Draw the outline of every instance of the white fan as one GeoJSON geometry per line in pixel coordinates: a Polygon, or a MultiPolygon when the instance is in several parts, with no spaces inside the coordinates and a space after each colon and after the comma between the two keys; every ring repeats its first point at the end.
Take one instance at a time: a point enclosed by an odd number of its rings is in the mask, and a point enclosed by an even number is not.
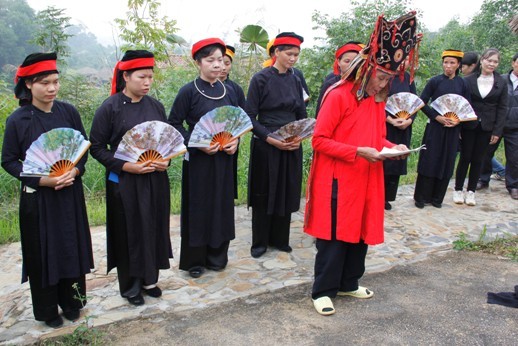
{"type": "Polygon", "coordinates": [[[78,162],[88,149],[91,143],[85,139],[81,132],[71,128],[56,128],[40,135],[31,145],[27,151],[20,176],[30,177],[33,176],[59,176],[73,169],[78,162]]]}
{"type": "Polygon", "coordinates": [[[253,127],[251,120],[245,111],[241,107],[227,106],[223,106],[214,109],[202,116],[192,131],[188,145],[190,147],[210,147],[216,143],[220,143],[220,150],[231,141],[241,136],[250,131],[253,127]]]}
{"type": "Polygon", "coordinates": [[[439,97],[431,103],[431,107],[441,114],[441,115],[449,118],[457,122],[466,121],[470,121],[477,120],[477,116],[474,111],[468,100],[462,96],[457,94],[446,94],[439,97]]]}
{"type": "Polygon", "coordinates": [[[313,133],[316,121],[314,118],[310,118],[303,119],[291,122],[283,126],[273,133],[269,134],[269,136],[275,139],[286,142],[290,142],[294,140],[298,136],[301,140],[311,136],[313,133]]]}
{"type": "Polygon", "coordinates": [[[182,154],[186,152],[186,148],[183,142],[184,139],[180,132],[170,125],[162,121],[147,121],[133,127],[132,129],[128,130],[121,140],[114,157],[128,162],[165,161],[182,154]]]}
{"type": "Polygon", "coordinates": [[[397,118],[407,119],[409,118],[424,106],[424,102],[416,95],[412,93],[408,92],[402,92],[391,95],[386,102],[385,110],[393,116],[397,118]]]}

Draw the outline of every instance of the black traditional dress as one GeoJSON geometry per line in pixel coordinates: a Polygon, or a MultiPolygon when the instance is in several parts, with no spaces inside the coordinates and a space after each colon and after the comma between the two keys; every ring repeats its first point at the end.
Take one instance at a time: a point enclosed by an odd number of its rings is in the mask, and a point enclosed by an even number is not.
{"type": "Polygon", "coordinates": [[[266,142],[267,136],[281,127],[293,121],[306,118],[307,114],[302,94],[302,87],[300,79],[290,69],[285,73],[280,73],[274,66],[262,70],[253,76],[248,90],[246,110],[254,125],[249,172],[248,197],[248,206],[253,208],[252,223],[253,239],[252,249],[259,248],[266,250],[267,245],[272,245],[279,248],[286,248],[289,244],[289,226],[292,212],[299,210],[300,202],[302,175],[302,147],[294,151],[286,151],[280,150],[266,142]]]}
{"type": "MultiPolygon", "coordinates": [[[[235,93],[235,96],[230,97],[233,99],[237,97],[239,107],[244,109],[246,104],[246,100],[244,92],[241,86],[234,81],[228,77],[223,81],[227,89],[227,92],[231,93],[235,93]]],[[[238,162],[239,150],[237,150],[234,155],[234,198],[238,199],[238,185],[237,168],[238,162]]]]}
{"type": "Polygon", "coordinates": [[[425,144],[427,149],[420,152],[417,170],[418,172],[414,196],[414,200],[419,203],[431,203],[435,206],[440,207],[447,189],[449,181],[453,174],[454,166],[459,143],[460,126],[450,127],[446,127],[434,119],[440,114],[429,106],[427,102],[432,102],[440,96],[451,93],[460,95],[470,101],[470,91],[464,80],[459,76],[449,79],[446,75],[442,74],[431,78],[426,85],[421,95],[421,98],[425,105],[422,109],[429,119],[425,129],[422,144],[425,144]]]}
{"type": "Polygon", "coordinates": [[[80,172],[72,185],[56,191],[52,188],[39,186],[40,177],[20,177],[23,167],[22,162],[25,158],[26,152],[31,145],[40,135],[53,129],[63,127],[72,128],[81,132],[86,139],[86,135],[78,112],[72,105],[54,100],[51,112],[46,113],[29,104],[16,110],[7,120],[2,150],[2,167],[10,174],[21,181],[20,217],[21,242],[23,259],[22,282],[30,281],[35,319],[44,321],[58,317],[57,306],[59,304],[64,311],[82,308],[81,301],[72,298],[78,293],[71,287],[74,282],[79,283],[80,294],[85,295],[85,275],[94,267],[89,226],[87,218],[81,175],[84,174],[87,155],[83,156],[76,166],[80,172]]]}
{"type": "Polygon", "coordinates": [[[315,116],[315,120],[318,116],[318,115],[321,105],[323,97],[328,88],[337,82],[341,79],[341,75],[337,75],[332,72],[326,76],[320,89],[320,91],[318,99],[316,105],[315,116]]]}
{"type": "MultiPolygon", "coordinates": [[[[385,201],[393,201],[395,200],[398,188],[400,175],[407,175],[407,158],[400,160],[384,160],[383,164],[384,166],[385,194],[385,201]]],[[[403,144],[410,148],[412,131],[412,125],[409,125],[405,130],[398,129],[386,121],[387,132],[386,139],[393,143],[399,144],[403,144]]],[[[409,92],[417,95],[416,87],[414,82],[410,83],[410,73],[405,72],[403,81],[397,76],[392,80],[388,96],[402,92],[409,92]]],[[[417,114],[414,114],[411,118],[413,122],[417,114]]],[[[391,116],[389,113],[386,113],[387,118],[391,116]]]]}
{"type": "Polygon", "coordinates": [[[133,297],[140,292],[141,286],[154,285],[158,280],[158,270],[170,268],[169,258],[172,258],[172,253],[169,230],[170,210],[170,192],[167,172],[154,172],[140,175],[123,172],[122,167],[127,162],[113,157],[124,134],[135,126],[146,121],[167,121],[164,107],[160,102],[146,95],[138,102],[132,102],[131,98],[120,92],[108,98],[97,110],[94,118],[90,135],[91,145],[91,155],[106,167],[107,225],[108,272],[117,266],[121,295],[125,297],[133,297]]]}
{"type": "MultiPolygon", "coordinates": [[[[222,150],[213,155],[209,155],[196,148],[189,148],[183,163],[182,182],[181,233],[181,248],[179,268],[183,270],[188,270],[198,267],[207,267],[212,269],[221,270],[227,265],[228,257],[227,253],[230,240],[235,239],[234,206],[234,174],[236,162],[233,155],[229,155],[222,150]]],[[[222,83],[218,82],[213,84],[198,78],[183,86],[176,97],[169,116],[169,123],[184,135],[186,147],[194,127],[203,115],[216,108],[229,105],[234,106],[240,106],[237,94],[226,89],[222,83]]]]}

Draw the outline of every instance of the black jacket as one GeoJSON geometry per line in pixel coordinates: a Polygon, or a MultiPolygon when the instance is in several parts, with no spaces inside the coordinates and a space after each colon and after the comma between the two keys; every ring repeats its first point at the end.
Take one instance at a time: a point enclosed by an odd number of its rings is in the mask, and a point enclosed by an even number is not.
{"type": "Polygon", "coordinates": [[[518,129],[518,90],[513,90],[513,84],[510,78],[510,76],[513,71],[511,71],[507,74],[502,76],[507,83],[508,99],[508,111],[506,120],[505,125],[505,130],[513,130],[518,129]]]}
{"type": "MultiPolygon", "coordinates": [[[[480,72],[476,72],[464,78],[471,91],[471,104],[481,124],[482,130],[487,131],[492,131],[493,135],[500,137],[502,136],[504,126],[507,113],[508,103],[508,95],[505,81],[500,74],[494,72],[494,84],[488,95],[483,99],[481,95],[477,84],[477,80],[480,75],[480,72]]],[[[463,127],[467,129],[473,129],[477,126],[477,122],[473,121],[471,122],[464,122],[463,127]]]]}

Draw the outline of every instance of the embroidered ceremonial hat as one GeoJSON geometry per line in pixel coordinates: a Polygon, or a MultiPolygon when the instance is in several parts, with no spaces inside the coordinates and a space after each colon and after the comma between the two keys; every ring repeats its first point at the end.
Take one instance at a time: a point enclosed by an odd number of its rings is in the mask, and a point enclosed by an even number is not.
{"type": "Polygon", "coordinates": [[[227,55],[230,59],[232,62],[235,55],[235,48],[233,46],[227,45],[226,44],[226,48],[225,55],[227,55]]]}
{"type": "Polygon", "coordinates": [[[115,66],[112,80],[112,84],[111,95],[112,95],[123,90],[125,86],[125,83],[123,77],[123,71],[132,71],[142,69],[153,69],[155,62],[153,53],[146,50],[128,50],[124,55],[120,61],[115,66]]]}
{"type": "Polygon", "coordinates": [[[20,100],[20,105],[24,104],[23,100],[30,101],[32,97],[30,90],[26,87],[25,80],[30,78],[48,74],[59,73],[57,69],[57,54],[53,52],[51,53],[34,53],[27,56],[21,65],[17,69],[14,80],[15,85],[14,89],[15,97],[20,100]]]}
{"type": "Polygon", "coordinates": [[[192,49],[192,58],[194,59],[195,56],[197,52],[203,48],[208,46],[211,45],[220,45],[223,49],[225,52],[227,48],[222,40],[218,38],[208,38],[199,41],[193,44],[192,49]]]}
{"type": "Polygon", "coordinates": [[[365,46],[365,45],[358,42],[350,41],[345,44],[336,50],[335,55],[335,59],[333,67],[333,71],[335,75],[339,75],[340,74],[339,67],[339,61],[343,54],[344,54],[348,52],[354,52],[359,53],[365,46]]]}
{"type": "MultiPolygon", "coordinates": [[[[413,81],[414,73],[417,67],[418,55],[418,45],[423,35],[417,33],[417,20],[415,11],[411,11],[395,20],[387,21],[381,14],[377,19],[374,30],[368,43],[365,47],[352,62],[342,78],[344,79],[349,78],[351,72],[356,71],[355,75],[351,77],[358,83],[356,90],[356,95],[358,99],[362,99],[368,81],[378,70],[388,74],[394,75],[398,74],[403,78],[405,66],[403,63],[408,56],[410,60],[409,64],[410,80],[413,81]]],[[[389,84],[386,88],[380,95],[386,94],[389,84]]]]}

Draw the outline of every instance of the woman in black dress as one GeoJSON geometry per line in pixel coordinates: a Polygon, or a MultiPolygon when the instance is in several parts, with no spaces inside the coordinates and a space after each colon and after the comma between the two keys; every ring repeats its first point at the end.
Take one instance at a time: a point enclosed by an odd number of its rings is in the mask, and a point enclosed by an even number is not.
{"type": "Polygon", "coordinates": [[[58,177],[20,177],[26,153],[33,142],[42,134],[56,128],[71,128],[81,132],[86,139],[86,134],[78,112],[72,105],[55,100],[60,87],[55,53],[36,53],[28,56],[18,70],[16,74],[15,96],[19,99],[20,107],[7,120],[2,149],[2,167],[10,174],[21,181],[20,213],[20,224],[23,265],[22,282],[29,280],[34,314],[36,320],[45,322],[50,327],[57,328],[64,323],[58,312],[58,305],[63,311],[63,315],[69,320],[77,320],[85,303],[85,276],[93,267],[92,246],[81,178],[85,171],[86,154],[73,169],[58,177]]]}
{"type": "MultiPolygon", "coordinates": [[[[189,271],[190,277],[199,278],[206,268],[217,271],[223,270],[228,262],[228,251],[230,240],[235,239],[234,206],[234,197],[236,161],[234,157],[238,146],[238,140],[236,139],[220,150],[219,143],[207,148],[189,148],[183,163],[182,188],[180,269],[189,271]]],[[[194,127],[203,115],[221,106],[239,106],[239,98],[235,92],[219,79],[223,66],[223,58],[226,48],[222,40],[215,38],[208,38],[195,43],[192,48],[192,56],[198,66],[200,74],[194,81],[183,86],[176,97],[169,116],[169,123],[184,135],[186,146],[194,127]]]]}
{"type": "Polygon", "coordinates": [[[328,88],[340,80],[345,72],[352,61],[358,54],[360,52],[364,45],[358,42],[353,41],[349,41],[338,49],[335,53],[335,60],[333,66],[333,72],[326,76],[320,90],[319,96],[316,104],[315,117],[316,119],[318,117],[318,113],[322,102],[323,97],[328,88]]]}
{"type": "Polygon", "coordinates": [[[414,196],[415,206],[420,209],[424,208],[425,204],[431,203],[435,208],[441,208],[448,186],[454,170],[456,156],[459,144],[460,127],[457,123],[441,115],[427,104],[446,94],[456,94],[470,100],[470,91],[466,83],[459,75],[463,52],[456,50],[447,50],[442,53],[442,62],[443,74],[430,78],[421,94],[421,98],[425,105],[422,110],[429,119],[425,129],[422,143],[426,145],[427,150],[421,150],[417,170],[418,174],[415,187],[414,196]]]}
{"type": "Polygon", "coordinates": [[[92,145],[90,154],[106,168],[107,245],[108,259],[108,272],[116,266],[120,293],[131,305],[141,305],[145,303],[142,292],[152,297],[161,297],[162,291],[157,285],[160,270],[170,268],[169,258],[173,258],[169,231],[170,209],[170,192],[167,171],[169,161],[133,163],[113,157],[124,134],[137,125],[147,121],[166,121],[165,108],[161,103],[148,95],[153,79],[154,57],[152,53],[142,50],[128,50],[116,67],[112,84],[112,94],[96,111],[90,134],[92,145]]]}
{"type": "MultiPolygon", "coordinates": [[[[392,210],[391,201],[395,201],[399,184],[400,175],[407,175],[407,158],[399,160],[383,160],[384,170],[385,200],[385,210],[392,210]]],[[[404,144],[410,148],[412,131],[412,124],[417,114],[414,115],[407,119],[396,119],[386,112],[386,124],[387,132],[386,139],[393,143],[397,143],[404,144]]],[[[410,82],[410,74],[405,71],[403,81],[398,77],[394,78],[391,83],[388,96],[401,92],[409,92],[413,94],[417,94],[416,87],[414,81],[410,82]]],[[[409,60],[407,58],[404,63],[407,69],[409,60]]]]}
{"type": "Polygon", "coordinates": [[[298,59],[303,38],[291,32],[278,34],[273,45],[275,54],[273,65],[262,70],[254,75],[249,86],[246,105],[246,110],[254,126],[251,144],[251,153],[248,190],[248,205],[252,207],[252,238],[251,255],[255,258],[262,256],[267,250],[267,246],[273,246],[281,251],[292,252],[289,240],[291,213],[299,210],[302,178],[302,149],[299,141],[281,142],[268,135],[290,122],[307,117],[303,96],[301,80],[294,74],[293,66],[298,59]]]}

